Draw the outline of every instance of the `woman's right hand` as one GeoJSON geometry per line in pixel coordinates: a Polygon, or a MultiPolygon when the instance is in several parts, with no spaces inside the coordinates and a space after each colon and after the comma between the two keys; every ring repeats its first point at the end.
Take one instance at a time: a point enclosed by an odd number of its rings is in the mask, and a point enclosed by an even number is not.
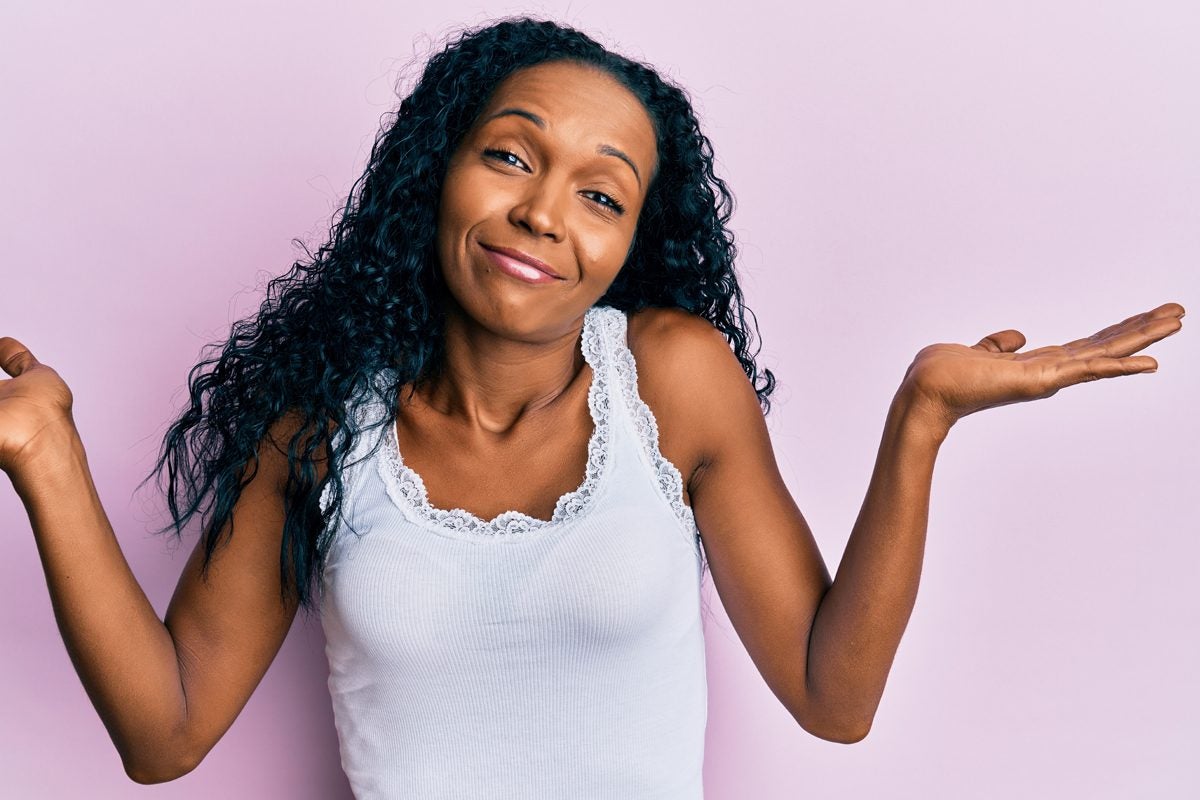
{"type": "Polygon", "coordinates": [[[15,480],[47,448],[70,440],[62,435],[74,430],[74,421],[71,413],[73,396],[68,386],[53,368],[39,362],[22,343],[11,337],[0,337],[0,368],[11,379],[0,379],[0,468],[15,480]]]}

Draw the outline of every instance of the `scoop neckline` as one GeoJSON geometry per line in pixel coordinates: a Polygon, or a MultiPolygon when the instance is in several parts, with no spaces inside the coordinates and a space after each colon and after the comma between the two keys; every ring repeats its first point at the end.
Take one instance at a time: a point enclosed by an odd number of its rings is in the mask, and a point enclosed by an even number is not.
{"type": "Polygon", "coordinates": [[[473,538],[495,536],[512,537],[536,531],[559,527],[583,517],[592,506],[610,462],[610,408],[608,386],[608,354],[600,332],[600,315],[608,307],[592,306],[585,314],[580,339],[583,356],[592,371],[586,400],[594,428],[588,439],[585,473],[580,486],[559,496],[549,521],[512,509],[506,510],[487,520],[463,508],[442,509],[431,505],[423,478],[404,462],[399,446],[396,417],[386,427],[383,457],[378,464],[389,495],[396,504],[414,513],[420,521],[440,532],[473,538]]]}

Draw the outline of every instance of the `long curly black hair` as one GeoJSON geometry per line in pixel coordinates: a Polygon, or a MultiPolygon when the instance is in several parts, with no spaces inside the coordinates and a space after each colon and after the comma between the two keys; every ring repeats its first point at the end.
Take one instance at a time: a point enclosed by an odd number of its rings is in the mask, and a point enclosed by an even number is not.
{"type": "Polygon", "coordinates": [[[734,201],[725,183],[714,174],[712,145],[700,128],[686,91],[662,79],[651,66],[613,53],[580,31],[549,21],[521,16],[458,32],[428,63],[412,91],[384,120],[363,175],[356,181],[326,244],[295,263],[287,275],[271,279],[256,317],[235,322],[217,357],[204,359],[189,372],[190,407],[167,429],[157,463],[142,484],[167,468],[166,494],[172,522],[155,533],[173,530],[179,538],[188,519],[201,512],[205,575],[226,523],[232,536],[232,509],[257,469],[259,444],[282,418],[295,422],[287,450],[289,472],[285,492],[286,518],[279,561],[281,600],[291,591],[308,614],[315,610],[322,586],[325,558],[339,526],[344,490],[340,467],[364,430],[355,421],[360,392],[370,386],[394,410],[404,384],[419,385],[442,367],[444,324],[441,277],[435,250],[435,220],[446,163],[497,85],[517,70],[547,61],[568,60],[605,69],[642,101],[655,126],[659,169],[649,188],[628,259],[599,303],[631,313],[648,306],[676,307],[706,318],[726,336],[768,414],[775,379],[770,370],[759,370],[749,349],[745,307],[734,269],[736,248],[728,224],[734,201]],[[374,376],[395,369],[392,385],[379,387],[374,376]],[[330,467],[318,485],[315,453],[330,467]]]}

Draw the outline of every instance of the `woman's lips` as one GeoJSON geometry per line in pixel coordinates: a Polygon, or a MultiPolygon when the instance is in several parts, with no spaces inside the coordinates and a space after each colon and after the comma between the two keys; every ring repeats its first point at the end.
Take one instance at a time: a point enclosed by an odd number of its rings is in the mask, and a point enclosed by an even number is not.
{"type": "Polygon", "coordinates": [[[555,283],[561,279],[540,270],[522,261],[482,245],[487,256],[499,270],[510,276],[531,284],[538,284],[555,283]]]}

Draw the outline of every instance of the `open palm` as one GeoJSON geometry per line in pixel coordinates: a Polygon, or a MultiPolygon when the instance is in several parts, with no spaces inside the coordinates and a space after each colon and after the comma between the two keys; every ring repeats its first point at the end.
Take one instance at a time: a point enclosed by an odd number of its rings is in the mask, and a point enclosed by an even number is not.
{"type": "Polygon", "coordinates": [[[1015,352],[1027,342],[1021,332],[1010,329],[991,334],[973,346],[942,343],[927,346],[918,353],[904,379],[951,425],[964,416],[990,407],[1050,397],[1063,387],[1083,382],[1156,370],[1158,362],[1151,356],[1131,356],[1152,343],[1179,331],[1185,310],[1179,303],[1166,303],[1154,309],[1131,317],[1087,337],[1064,344],[1047,346],[1024,352],[1015,352]]]}

